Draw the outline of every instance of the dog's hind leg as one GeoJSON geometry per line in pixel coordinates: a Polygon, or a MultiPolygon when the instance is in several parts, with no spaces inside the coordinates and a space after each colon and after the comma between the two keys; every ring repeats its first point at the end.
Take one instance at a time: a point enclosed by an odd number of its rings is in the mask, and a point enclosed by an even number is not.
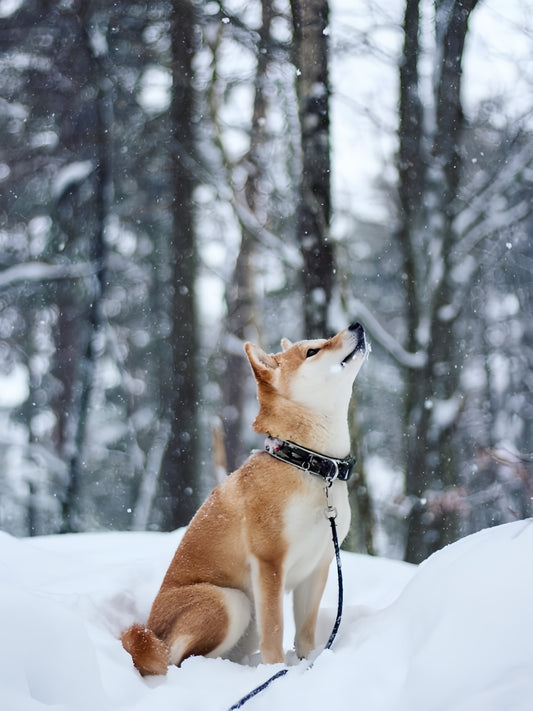
{"type": "Polygon", "coordinates": [[[254,615],[252,614],[249,624],[245,632],[234,647],[229,652],[225,652],[222,656],[234,662],[248,664],[252,655],[259,651],[260,640],[256,622],[254,615]]]}
{"type": "Polygon", "coordinates": [[[229,623],[225,637],[221,644],[205,656],[212,657],[227,656],[230,651],[236,647],[250,626],[252,606],[248,596],[240,590],[227,588],[221,588],[224,595],[226,612],[229,618],[229,623]]]}
{"type": "Polygon", "coordinates": [[[204,583],[182,587],[170,587],[162,589],[154,602],[147,626],[161,639],[165,642],[169,650],[169,664],[179,665],[186,657],[197,655],[213,657],[225,655],[236,645],[248,627],[251,616],[251,606],[248,598],[240,589],[222,588],[204,583]]]}

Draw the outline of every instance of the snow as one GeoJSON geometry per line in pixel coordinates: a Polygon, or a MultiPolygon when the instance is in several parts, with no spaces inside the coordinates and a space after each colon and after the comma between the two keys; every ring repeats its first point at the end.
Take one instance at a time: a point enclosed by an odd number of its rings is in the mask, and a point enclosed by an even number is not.
{"type": "Polygon", "coordinates": [[[503,96],[502,105],[506,115],[513,115],[529,114],[530,108],[524,93],[531,84],[533,65],[531,59],[531,40],[528,32],[516,32],[516,28],[530,28],[532,8],[531,3],[520,0],[509,0],[505,4],[494,0],[486,0],[472,14],[469,26],[469,37],[465,49],[464,80],[469,90],[465,94],[465,102],[467,111],[475,110],[475,107],[484,101],[489,101],[495,96],[503,96]]]}
{"type": "Polygon", "coordinates": [[[5,18],[9,17],[17,11],[23,4],[24,0],[0,0],[0,18],[5,18]]]}
{"type": "MultiPolygon", "coordinates": [[[[251,711],[302,708],[309,710],[360,708],[377,711],[530,711],[533,697],[533,607],[530,600],[533,587],[533,519],[485,530],[442,549],[418,568],[400,562],[343,553],[345,605],[341,628],[332,649],[317,656],[312,669],[289,653],[290,672],[244,706],[251,711]]],[[[240,665],[220,659],[190,658],[179,668],[172,667],[166,677],[140,678],[117,637],[130,622],[144,619],[182,531],[170,533],[103,533],[19,539],[0,533],[0,610],[2,638],[0,657],[0,696],[3,708],[13,711],[32,711],[45,708],[57,711],[106,711],[225,710],[282,666],[240,665]]],[[[318,634],[321,645],[327,640],[334,620],[336,605],[336,577],[332,569],[319,618],[318,634]]],[[[286,625],[286,647],[290,648],[291,624],[286,625]]]]}
{"type": "Polygon", "coordinates": [[[169,108],[171,101],[172,75],[169,70],[157,65],[151,65],[143,72],[140,83],[140,90],[136,100],[145,111],[154,114],[162,113],[169,108]]]}
{"type": "Polygon", "coordinates": [[[71,189],[76,185],[81,183],[94,171],[94,166],[91,160],[75,161],[60,168],[57,172],[53,179],[51,187],[51,194],[54,199],[58,200],[63,196],[66,191],[71,189]]]}
{"type": "Polygon", "coordinates": [[[28,369],[23,365],[19,363],[15,363],[10,371],[5,374],[0,372],[0,408],[12,408],[21,406],[27,399],[29,392],[29,376],[28,369]]]}

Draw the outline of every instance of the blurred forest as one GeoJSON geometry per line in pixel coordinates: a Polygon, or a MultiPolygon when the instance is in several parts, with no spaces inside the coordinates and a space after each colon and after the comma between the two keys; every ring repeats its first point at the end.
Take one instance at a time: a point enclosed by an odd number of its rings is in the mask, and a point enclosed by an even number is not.
{"type": "Polygon", "coordinates": [[[0,0],[0,528],[19,536],[106,529],[168,530],[186,523],[226,467],[231,471],[263,440],[250,430],[256,407],[254,384],[241,348],[247,339],[277,351],[280,338],[323,337],[357,319],[364,324],[374,349],[356,384],[351,425],[359,469],[351,490],[354,519],[349,547],[419,561],[444,544],[481,528],[532,515],[533,335],[532,302],[533,244],[533,0],[505,5],[484,0],[329,0],[150,0],[0,0]],[[502,51],[491,44],[499,33],[524,49],[505,87],[494,81],[502,51]],[[469,45],[477,21],[484,44],[469,45]],[[492,17],[494,36],[483,32],[492,17]],[[477,100],[483,83],[492,90],[477,100]]]}

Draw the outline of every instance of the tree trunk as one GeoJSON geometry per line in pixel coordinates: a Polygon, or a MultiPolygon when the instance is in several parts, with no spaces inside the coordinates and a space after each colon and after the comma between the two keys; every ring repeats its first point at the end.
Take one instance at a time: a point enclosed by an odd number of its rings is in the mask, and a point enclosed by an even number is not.
{"type": "Polygon", "coordinates": [[[80,17],[80,32],[87,54],[91,82],[96,88],[95,106],[94,185],[94,202],[95,224],[89,247],[89,256],[95,272],[90,281],[90,292],[88,310],[88,328],[86,348],[81,360],[72,403],[70,428],[72,439],[68,447],[68,482],[62,505],[62,532],[74,532],[83,530],[82,511],[80,504],[83,470],[84,450],[97,355],[96,337],[103,323],[102,306],[106,283],[107,259],[107,249],[105,241],[105,230],[112,199],[112,179],[109,158],[109,139],[111,122],[109,88],[106,76],[105,57],[97,54],[91,46],[89,34],[90,18],[85,10],[80,17]]]}
{"type": "Polygon", "coordinates": [[[173,225],[173,236],[170,246],[171,293],[170,318],[172,323],[170,367],[171,371],[168,381],[168,419],[171,424],[171,433],[163,461],[156,504],[160,517],[160,525],[166,531],[189,523],[198,506],[200,497],[198,481],[200,472],[198,418],[199,395],[197,358],[198,354],[197,319],[194,294],[197,268],[197,259],[194,236],[192,204],[194,181],[189,169],[194,148],[193,123],[194,92],[192,86],[192,71],[194,24],[194,6],[191,0],[174,0],[172,17],[173,91],[171,111],[172,120],[173,225]]]}
{"type": "Polygon", "coordinates": [[[224,353],[225,365],[222,387],[223,393],[223,405],[222,418],[227,471],[232,472],[243,462],[243,414],[250,370],[240,346],[236,348],[234,344],[255,337],[249,333],[253,317],[253,237],[243,228],[241,244],[231,283],[226,290],[227,313],[226,322],[226,332],[230,341],[224,353]]]}
{"type": "Polygon", "coordinates": [[[400,70],[400,145],[399,158],[401,225],[398,236],[404,257],[404,286],[410,351],[424,350],[427,357],[424,369],[409,372],[406,381],[405,425],[406,439],[406,493],[414,502],[409,518],[405,558],[412,562],[419,562],[457,536],[457,514],[446,492],[456,489],[459,479],[453,433],[461,412],[461,398],[459,376],[462,352],[454,333],[454,314],[450,307],[453,295],[451,254],[456,237],[453,227],[454,206],[461,175],[459,144],[463,123],[461,100],[461,64],[469,17],[477,1],[437,2],[436,23],[436,52],[434,114],[432,121],[424,120],[418,73],[419,0],[407,0],[404,18],[404,38],[403,59],[400,70]],[[424,133],[423,125],[434,126],[433,134],[424,133]],[[424,147],[433,144],[429,154],[424,147]]]}
{"type": "MultiPolygon", "coordinates": [[[[270,27],[273,14],[271,0],[262,0],[262,22],[258,47],[253,114],[250,135],[250,146],[247,158],[249,168],[245,188],[245,194],[247,205],[253,214],[260,208],[260,183],[265,171],[265,161],[262,155],[262,150],[265,143],[265,121],[267,106],[265,83],[267,79],[267,70],[270,60],[268,50],[270,39],[270,27]]],[[[231,283],[226,290],[227,314],[226,332],[231,338],[236,337],[240,342],[256,337],[257,333],[254,327],[254,275],[253,266],[255,255],[255,237],[243,224],[241,245],[231,283]]],[[[244,456],[242,445],[243,423],[243,413],[250,369],[242,351],[231,347],[225,353],[226,365],[223,385],[224,397],[223,423],[227,465],[229,473],[242,464],[244,456]]]]}
{"type": "Polygon", "coordinates": [[[302,275],[305,334],[307,338],[324,337],[328,331],[328,311],[332,295],[334,279],[334,259],[333,246],[329,238],[330,206],[329,84],[328,75],[328,49],[327,30],[329,18],[328,0],[292,0],[292,9],[295,59],[302,147],[302,171],[299,202],[298,235],[303,262],[302,275]]]}

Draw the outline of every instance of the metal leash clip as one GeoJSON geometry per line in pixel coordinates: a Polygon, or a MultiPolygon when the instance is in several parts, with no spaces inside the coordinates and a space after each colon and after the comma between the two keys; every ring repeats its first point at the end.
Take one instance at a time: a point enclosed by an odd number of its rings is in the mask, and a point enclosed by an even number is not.
{"type": "Polygon", "coordinates": [[[337,508],[330,504],[329,497],[329,489],[331,488],[334,478],[330,482],[328,482],[325,488],[326,500],[326,507],[324,511],[326,518],[331,519],[335,519],[337,516],[337,508]]]}
{"type": "Polygon", "coordinates": [[[335,459],[330,459],[329,461],[334,465],[333,472],[332,474],[329,474],[325,477],[328,487],[331,487],[332,483],[338,478],[339,474],[339,465],[337,460],[335,459]]]}

